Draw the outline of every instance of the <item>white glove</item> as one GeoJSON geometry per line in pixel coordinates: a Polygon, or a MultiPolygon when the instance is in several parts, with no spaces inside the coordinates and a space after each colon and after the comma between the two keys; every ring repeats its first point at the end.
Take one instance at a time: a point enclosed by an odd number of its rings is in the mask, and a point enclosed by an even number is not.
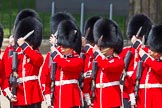
{"type": "Polygon", "coordinates": [[[131,103],[131,105],[136,105],[135,97],[134,93],[133,93],[129,94],[129,95],[131,103]]]}
{"type": "Polygon", "coordinates": [[[49,107],[53,106],[51,104],[51,99],[50,94],[46,94],[45,97],[46,105],[49,107]]]}

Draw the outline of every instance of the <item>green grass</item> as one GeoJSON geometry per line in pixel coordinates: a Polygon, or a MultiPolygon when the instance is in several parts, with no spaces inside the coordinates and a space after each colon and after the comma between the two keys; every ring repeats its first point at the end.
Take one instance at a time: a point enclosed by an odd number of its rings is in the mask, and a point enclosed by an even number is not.
{"type": "MultiPolygon", "coordinates": [[[[0,23],[3,25],[5,37],[9,37],[12,33],[12,29],[13,27],[14,21],[18,12],[19,12],[19,10],[26,8],[30,8],[35,9],[35,0],[7,0],[3,1],[5,0],[0,0],[1,4],[0,2],[0,23]]],[[[50,12],[38,12],[40,17],[43,24],[43,38],[49,38],[50,34],[50,12]]],[[[113,16],[113,20],[115,20],[118,24],[121,29],[122,33],[125,39],[125,27],[126,29],[125,25],[126,19],[127,21],[126,17],[118,16],[113,16]]],[[[104,14],[105,15],[101,14],[85,14],[84,19],[84,23],[89,17],[94,16],[101,16],[105,18],[108,18],[108,15],[104,14]]],[[[80,14],[74,14],[72,15],[76,18],[77,22],[79,28],[80,26],[80,14]]]]}

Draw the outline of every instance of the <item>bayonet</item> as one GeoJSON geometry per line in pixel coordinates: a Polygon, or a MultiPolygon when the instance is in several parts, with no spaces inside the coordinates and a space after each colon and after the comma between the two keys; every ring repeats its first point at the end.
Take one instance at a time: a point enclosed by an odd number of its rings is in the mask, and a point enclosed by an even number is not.
{"type": "Polygon", "coordinates": [[[32,36],[30,35],[34,33],[34,30],[33,30],[29,32],[23,37],[24,39],[24,40],[28,38],[30,36],[32,36]]]}
{"type": "Polygon", "coordinates": [[[141,26],[138,31],[136,35],[136,37],[139,37],[139,35],[142,29],[142,26],[141,26]]]}

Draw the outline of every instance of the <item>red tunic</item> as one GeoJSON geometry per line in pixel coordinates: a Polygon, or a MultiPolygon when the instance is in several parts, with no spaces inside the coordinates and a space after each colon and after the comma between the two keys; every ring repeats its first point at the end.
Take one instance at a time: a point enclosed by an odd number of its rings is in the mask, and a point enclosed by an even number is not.
{"type": "Polygon", "coordinates": [[[136,49],[130,46],[126,46],[128,47],[124,47],[122,51],[119,56],[124,60],[128,51],[131,51],[131,56],[127,70],[126,74],[127,72],[127,74],[125,78],[125,82],[123,88],[123,98],[129,99],[129,93],[130,89],[129,91],[130,87],[130,79],[137,65],[138,60],[139,60],[137,51],[135,50],[136,49]]]}
{"type": "Polygon", "coordinates": [[[48,52],[45,59],[44,63],[42,67],[42,70],[40,80],[41,81],[43,94],[45,95],[49,94],[50,96],[50,87],[51,83],[50,74],[51,65],[50,62],[51,64],[50,57],[50,52],[48,52]]]}
{"type": "MultiPolygon", "coordinates": [[[[162,106],[162,102],[161,104],[162,98],[162,66],[162,62],[159,58],[159,60],[156,60],[151,57],[147,54],[148,50],[148,48],[146,48],[142,49],[146,52],[145,54],[145,59],[143,59],[142,70],[142,72],[139,87],[137,102],[137,107],[140,108],[159,108],[159,106],[162,106]]],[[[136,69],[132,76],[132,81],[134,84],[135,86],[136,76],[136,69]]],[[[137,50],[139,51],[140,47],[141,49],[141,45],[142,44],[138,45],[137,50]]],[[[132,91],[131,89],[132,93],[133,93],[133,88],[132,91]]],[[[140,58],[143,58],[144,56],[143,57],[140,58]]]]}
{"type": "Polygon", "coordinates": [[[92,75],[91,77],[92,73],[92,65],[93,57],[88,53],[90,52],[86,52],[85,54],[84,69],[84,78],[83,83],[84,81],[83,91],[85,100],[89,106],[91,103],[91,99],[90,101],[91,95],[91,89],[92,75]]]}
{"type": "Polygon", "coordinates": [[[120,77],[124,67],[124,63],[123,60],[118,57],[106,58],[102,58],[99,54],[97,58],[96,59],[96,60],[98,63],[98,70],[96,78],[96,86],[95,97],[96,95],[94,102],[94,108],[108,108],[117,107],[122,105],[121,98],[121,93],[119,83],[120,77]],[[103,83],[112,83],[112,85],[110,84],[110,86],[101,88],[97,87],[97,86],[97,84],[101,84],[103,83]],[[114,82],[115,84],[114,86],[113,84],[114,82]]]}
{"type": "MultiPolygon", "coordinates": [[[[42,91],[45,97],[45,99],[47,106],[51,106],[51,95],[50,97],[51,89],[51,78],[50,80],[51,65],[52,61],[51,52],[48,52],[46,55],[45,60],[42,67],[42,70],[40,78],[41,83],[42,87],[42,91]]],[[[59,45],[57,48],[60,52],[61,48],[59,45]]],[[[57,72],[57,69],[56,70],[57,72]]]]}
{"type": "MultiPolygon", "coordinates": [[[[95,58],[98,63],[98,69],[96,77],[96,87],[95,92],[94,107],[92,108],[108,108],[117,107],[122,105],[121,98],[121,93],[119,83],[120,77],[124,67],[124,63],[122,59],[121,60],[119,56],[115,57],[113,56],[110,58],[108,58],[104,56],[99,52],[97,50],[97,56],[95,58]]],[[[92,48],[89,47],[87,51],[90,51],[88,52],[92,53],[92,48]]]]}
{"type": "MultiPolygon", "coordinates": [[[[3,54],[2,59],[2,61],[4,65],[4,69],[2,74],[4,74],[2,76],[5,76],[5,69],[9,68],[8,67],[6,64],[8,63],[9,53],[10,49],[12,52],[14,50],[13,46],[10,45],[6,47],[3,54]]],[[[8,83],[8,80],[3,80],[2,85],[2,91],[4,89],[3,85],[4,83],[8,83]]],[[[6,96],[6,94],[7,93],[3,92],[3,95],[6,96]]],[[[4,78],[5,77],[3,77],[3,78],[4,78]]]]}
{"type": "MultiPolygon", "coordinates": [[[[55,75],[55,83],[54,100],[54,107],[57,108],[69,108],[75,106],[79,106],[81,105],[80,96],[80,91],[78,83],[79,76],[83,66],[83,62],[82,58],[78,57],[80,56],[76,54],[72,54],[74,55],[70,57],[61,57],[60,54],[56,53],[58,54],[52,56],[53,60],[53,61],[57,63],[57,69],[55,75]]],[[[44,64],[42,70],[41,80],[42,84],[45,84],[45,92],[44,90],[45,95],[49,95],[50,93],[50,86],[51,82],[50,77],[50,67],[48,67],[50,55],[50,53],[48,53],[46,57],[45,63],[44,64]]]]}
{"type": "MultiPolygon", "coordinates": [[[[153,59],[153,60],[149,57],[148,56],[144,62],[143,63],[142,69],[143,67],[143,69],[141,78],[139,88],[137,103],[137,107],[140,108],[159,108],[159,106],[162,106],[162,102],[161,104],[162,98],[162,61],[158,61],[153,59]]],[[[136,76],[136,72],[135,72],[132,77],[135,83],[136,76]]]]}
{"type": "MultiPolygon", "coordinates": [[[[55,61],[57,63],[59,70],[56,74],[56,79],[55,84],[56,82],[56,81],[73,80],[78,80],[80,76],[80,72],[81,72],[83,66],[83,62],[81,58],[80,57],[76,55],[75,57],[65,58],[61,58],[60,55],[57,54],[54,58],[53,56],[53,61],[55,61]]],[[[75,84],[66,84],[55,86],[55,96],[54,107],[59,108],[69,108],[75,106],[79,106],[81,105],[80,98],[80,91],[78,85],[78,83],[73,83],[75,84]]]]}
{"type": "Polygon", "coordinates": [[[2,81],[4,74],[4,69],[2,60],[0,58],[0,88],[2,87],[2,83],[3,79],[2,81]]]}
{"type": "MultiPolygon", "coordinates": [[[[41,66],[43,62],[43,57],[39,51],[38,50],[34,50],[26,43],[23,44],[24,47],[20,48],[20,47],[16,49],[16,51],[18,54],[18,67],[17,71],[19,80],[20,80],[19,85],[17,88],[17,95],[16,93],[17,99],[18,101],[13,103],[13,105],[19,105],[17,106],[26,105],[30,105],[35,103],[42,102],[43,100],[42,94],[38,79],[39,71],[41,66]]],[[[9,77],[12,71],[12,55],[8,60],[7,64],[6,64],[8,68],[6,68],[5,73],[5,80],[6,80],[4,84],[4,90],[9,97],[13,96],[12,95],[10,89],[11,86],[10,85],[8,82],[9,77]]]]}

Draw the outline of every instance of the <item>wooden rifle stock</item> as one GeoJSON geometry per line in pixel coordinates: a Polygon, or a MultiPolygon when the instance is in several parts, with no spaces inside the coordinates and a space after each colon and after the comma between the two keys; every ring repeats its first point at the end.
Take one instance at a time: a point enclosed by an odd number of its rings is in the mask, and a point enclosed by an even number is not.
{"type": "Polygon", "coordinates": [[[95,87],[96,82],[95,81],[96,79],[97,67],[98,64],[97,61],[93,61],[92,68],[92,82],[91,86],[92,96],[92,103],[93,103],[95,96],[95,89],[96,85],[95,87]]]}
{"type": "Polygon", "coordinates": [[[18,80],[17,66],[18,68],[17,64],[18,66],[18,60],[17,62],[18,58],[17,52],[13,52],[12,63],[12,74],[10,76],[10,83],[12,86],[12,94],[15,95],[16,95],[16,89],[18,85],[17,78],[18,80]]]}
{"type": "Polygon", "coordinates": [[[51,85],[51,92],[50,90],[51,94],[51,103],[53,106],[54,96],[54,90],[55,80],[56,66],[56,62],[51,62],[51,66],[50,79],[52,80],[51,85]]]}
{"type": "MultiPolygon", "coordinates": [[[[81,89],[83,89],[83,85],[84,73],[84,66],[83,66],[80,76],[79,81],[79,85],[81,89]]],[[[83,60],[83,62],[85,58],[85,54],[84,53],[80,53],[80,56],[83,60]]]]}
{"type": "MultiPolygon", "coordinates": [[[[123,85],[124,85],[125,75],[126,77],[127,73],[126,74],[128,67],[130,61],[131,55],[132,54],[131,51],[128,51],[124,60],[125,66],[124,72],[122,74],[120,80],[120,84],[123,85]]],[[[138,37],[142,29],[142,25],[137,32],[136,35],[136,37],[138,37]]],[[[131,45],[131,47],[132,47],[132,46],[131,45]]]]}
{"type": "Polygon", "coordinates": [[[125,66],[125,68],[121,76],[120,80],[120,84],[123,85],[124,85],[125,76],[128,74],[126,73],[127,71],[130,60],[132,53],[131,51],[128,51],[124,60],[125,66]]]}

